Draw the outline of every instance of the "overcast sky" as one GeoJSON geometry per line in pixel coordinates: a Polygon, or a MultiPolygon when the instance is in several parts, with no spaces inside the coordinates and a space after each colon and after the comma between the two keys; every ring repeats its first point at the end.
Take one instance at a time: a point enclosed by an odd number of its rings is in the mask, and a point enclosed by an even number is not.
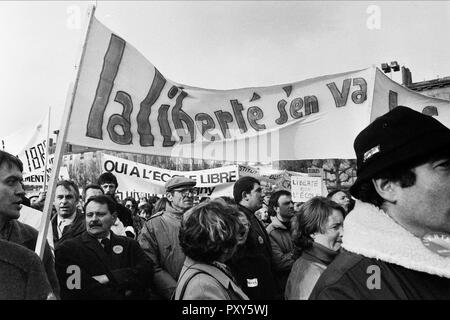
{"type": "MultiPolygon", "coordinates": [[[[287,1],[251,1],[245,2],[211,1],[152,1],[146,2],[97,1],[96,18],[140,51],[166,77],[181,84],[212,89],[234,89],[253,86],[265,86],[297,81],[318,76],[360,69],[395,60],[410,68],[414,82],[450,76],[450,46],[448,42],[450,27],[450,2],[333,1],[329,2],[287,1]]],[[[52,129],[58,128],[65,102],[69,83],[74,81],[74,66],[78,63],[87,10],[94,2],[23,1],[15,2],[0,1],[0,38],[2,42],[0,53],[0,137],[6,136],[22,128],[32,125],[52,106],[52,129]]],[[[393,79],[401,82],[401,75],[398,71],[393,79]]]]}

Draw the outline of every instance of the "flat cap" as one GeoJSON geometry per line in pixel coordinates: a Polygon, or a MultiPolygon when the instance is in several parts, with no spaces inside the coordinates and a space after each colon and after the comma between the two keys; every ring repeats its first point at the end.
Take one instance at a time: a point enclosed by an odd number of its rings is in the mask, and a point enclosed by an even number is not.
{"type": "Polygon", "coordinates": [[[180,176],[175,176],[177,177],[173,177],[171,180],[167,181],[165,185],[166,191],[170,191],[176,188],[183,187],[193,187],[196,185],[196,181],[193,180],[186,177],[180,176]]]}

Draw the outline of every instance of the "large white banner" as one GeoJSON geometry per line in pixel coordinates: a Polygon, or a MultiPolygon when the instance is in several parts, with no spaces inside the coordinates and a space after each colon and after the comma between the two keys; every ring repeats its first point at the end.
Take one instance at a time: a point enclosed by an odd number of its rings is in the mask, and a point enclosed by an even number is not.
{"type": "Polygon", "coordinates": [[[417,111],[434,117],[446,126],[450,128],[450,101],[427,96],[411,90],[393,81],[381,71],[377,69],[373,105],[371,118],[374,119],[382,115],[391,109],[399,105],[407,106],[417,111]]]}
{"type": "Polygon", "coordinates": [[[230,90],[215,90],[196,88],[174,82],[165,77],[142,55],[131,45],[103,25],[94,18],[87,38],[86,47],[68,131],[67,141],[72,144],[128,152],[236,161],[255,161],[268,162],[280,159],[353,158],[352,142],[355,136],[370,120],[375,69],[371,68],[360,71],[324,76],[308,80],[280,85],[230,90]]]}
{"type": "Polygon", "coordinates": [[[232,197],[234,183],[239,177],[238,166],[226,166],[218,168],[194,171],[175,171],[151,166],[104,154],[102,156],[102,172],[112,172],[116,177],[118,181],[118,194],[122,199],[129,196],[135,198],[157,194],[161,195],[165,193],[165,183],[175,176],[184,176],[192,179],[196,181],[195,194],[201,197],[205,196],[213,198],[223,196],[228,196],[232,197]]]}
{"type": "Polygon", "coordinates": [[[72,144],[125,152],[193,158],[210,159],[244,162],[267,162],[282,160],[341,158],[354,158],[353,141],[357,134],[377,116],[389,111],[389,94],[393,99],[397,93],[397,102],[408,104],[421,111],[427,106],[439,104],[447,109],[441,111],[446,122],[450,103],[423,97],[404,88],[389,80],[375,67],[279,85],[229,90],[213,90],[192,87],[169,80],[130,44],[93,18],[87,40],[68,130],[67,141],[72,144]]]}

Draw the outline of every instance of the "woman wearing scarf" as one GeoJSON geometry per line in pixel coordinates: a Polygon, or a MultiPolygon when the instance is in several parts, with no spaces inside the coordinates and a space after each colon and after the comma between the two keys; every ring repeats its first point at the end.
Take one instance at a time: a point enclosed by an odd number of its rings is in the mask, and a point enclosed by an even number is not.
{"type": "Polygon", "coordinates": [[[285,294],[286,300],[307,300],[320,276],[330,263],[332,262],[339,252],[342,243],[343,227],[343,222],[345,214],[345,210],[335,202],[323,197],[314,197],[303,204],[292,220],[292,235],[295,248],[294,257],[296,260],[293,266],[286,285],[285,294]]]}

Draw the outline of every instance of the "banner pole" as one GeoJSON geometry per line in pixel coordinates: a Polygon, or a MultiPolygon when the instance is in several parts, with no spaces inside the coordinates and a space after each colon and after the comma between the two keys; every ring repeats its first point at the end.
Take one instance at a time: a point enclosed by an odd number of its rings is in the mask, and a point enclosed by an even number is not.
{"type": "Polygon", "coordinates": [[[74,85],[69,87],[69,91],[66,100],[66,104],[60,128],[61,129],[55,152],[54,162],[49,183],[49,191],[46,196],[43,213],[41,221],[40,229],[35,249],[35,251],[40,257],[42,261],[44,252],[48,229],[52,211],[52,204],[56,189],[55,186],[59,172],[64,151],[69,123],[79,79],[82,68],[83,59],[85,54],[87,42],[95,11],[95,6],[92,6],[89,13],[89,20],[86,31],[75,81],[74,85]]]}
{"type": "Polygon", "coordinates": [[[44,171],[43,188],[42,192],[43,191],[44,193],[47,185],[47,171],[49,159],[49,153],[50,149],[49,142],[50,131],[51,107],[49,107],[48,112],[48,125],[47,129],[46,146],[46,153],[44,171]]]}

